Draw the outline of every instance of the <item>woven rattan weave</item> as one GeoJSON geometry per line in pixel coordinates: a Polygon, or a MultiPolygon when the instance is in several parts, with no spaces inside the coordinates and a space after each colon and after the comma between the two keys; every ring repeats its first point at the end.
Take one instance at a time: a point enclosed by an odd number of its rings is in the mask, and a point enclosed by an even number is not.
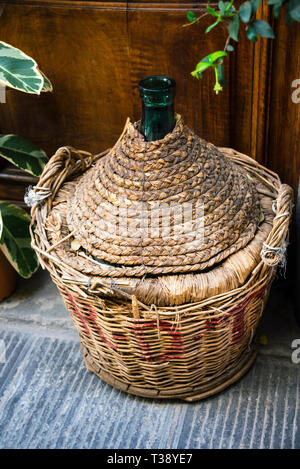
{"type": "Polygon", "coordinates": [[[114,148],[96,156],[64,146],[51,158],[34,190],[37,198],[46,193],[50,195],[32,208],[32,234],[33,244],[43,267],[48,269],[62,296],[79,333],[83,354],[88,368],[113,386],[134,394],[150,397],[176,397],[191,401],[205,397],[219,391],[239,378],[251,365],[255,357],[255,333],[279,262],[283,262],[291,210],[292,189],[279,181],[278,176],[248,157],[230,149],[217,148],[194,135],[179,118],[173,132],[158,142],[145,142],[134,124],[127,122],[123,133],[114,148]],[[159,212],[161,202],[191,203],[193,208],[199,200],[204,208],[204,242],[199,242],[192,222],[183,239],[173,234],[177,216],[172,217],[173,236],[145,236],[137,207],[138,202],[146,203],[147,211],[152,202],[159,212]],[[134,235],[128,238],[120,231],[115,237],[109,229],[122,212],[116,210],[124,204],[133,208],[131,221],[135,225],[134,235]]]}

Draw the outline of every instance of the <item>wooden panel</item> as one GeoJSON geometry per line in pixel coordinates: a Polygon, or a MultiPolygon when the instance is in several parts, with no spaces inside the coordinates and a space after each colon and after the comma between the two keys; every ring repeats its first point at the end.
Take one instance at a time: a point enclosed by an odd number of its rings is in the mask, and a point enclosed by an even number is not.
{"type": "Polygon", "coordinates": [[[203,31],[209,25],[211,20],[204,19],[200,27],[193,27],[181,28],[186,21],[185,16],[182,12],[155,12],[129,11],[128,15],[131,83],[131,93],[134,109],[133,119],[138,119],[140,115],[140,101],[136,84],[142,77],[153,74],[164,74],[174,77],[177,83],[175,105],[176,111],[182,115],[186,123],[201,136],[217,144],[229,145],[229,87],[224,88],[224,92],[217,96],[212,90],[214,85],[214,74],[213,69],[207,72],[201,81],[195,80],[190,73],[201,58],[213,51],[224,47],[225,39],[213,32],[208,36],[205,42],[200,40],[203,31]]]}
{"type": "MultiPolygon", "coordinates": [[[[296,88],[291,86],[294,80],[300,80],[300,23],[295,23],[288,28],[283,15],[275,28],[276,38],[273,49],[273,59],[271,75],[270,126],[268,145],[267,165],[279,174],[282,180],[292,185],[296,193],[300,171],[300,102],[297,103],[292,101],[292,93],[296,91],[296,88]]],[[[300,94],[298,90],[297,96],[299,102],[300,94]]],[[[300,81],[296,87],[300,90],[300,81]]]]}
{"type": "MultiPolygon", "coordinates": [[[[230,130],[234,109],[230,103],[230,89],[234,87],[231,76],[227,75],[228,84],[223,92],[217,96],[212,92],[214,77],[209,71],[199,83],[190,74],[198,60],[217,48],[223,48],[226,39],[214,31],[202,40],[204,30],[212,20],[206,18],[200,26],[181,28],[186,21],[186,9],[192,4],[180,2],[130,2],[128,11],[119,8],[127,2],[97,2],[35,1],[7,3],[2,18],[2,39],[15,45],[34,57],[55,86],[52,95],[30,96],[11,90],[7,91],[7,104],[0,107],[1,132],[14,132],[30,139],[45,149],[50,155],[58,146],[69,144],[95,152],[112,145],[119,134],[127,116],[136,119],[140,116],[140,101],[136,85],[140,78],[150,73],[169,74],[177,80],[176,110],[184,116],[186,123],[202,136],[219,145],[233,145],[242,150],[249,148],[242,141],[240,132],[234,133],[230,130]]],[[[244,117],[242,130],[246,136],[249,132],[251,113],[251,94],[246,86],[241,85],[244,117]]],[[[197,5],[199,11],[204,7],[197,5]]]]}
{"type": "MultiPolygon", "coordinates": [[[[2,1],[5,6],[1,19],[1,39],[18,47],[34,57],[54,84],[54,93],[39,96],[26,95],[13,90],[7,90],[7,103],[0,106],[1,132],[13,132],[31,140],[51,154],[60,146],[67,144],[93,152],[97,152],[112,145],[119,136],[127,116],[137,120],[140,116],[140,100],[137,88],[138,79],[153,73],[173,75],[177,82],[176,109],[199,135],[218,145],[231,146],[250,155],[279,172],[283,179],[295,185],[296,175],[299,171],[299,159],[296,152],[297,141],[295,125],[299,123],[299,105],[292,104],[290,83],[299,73],[299,54],[294,53],[293,60],[288,59],[288,51],[299,46],[299,25],[294,25],[292,36],[288,37],[284,21],[278,29],[276,41],[259,40],[255,46],[246,39],[243,30],[226,69],[227,86],[217,97],[212,91],[214,80],[213,73],[207,72],[199,82],[189,75],[199,59],[218,48],[223,48],[225,40],[219,28],[204,36],[204,30],[212,20],[208,18],[194,27],[181,28],[186,21],[186,10],[193,9],[199,12],[206,5],[186,0],[106,1],[36,0],[2,1]]],[[[269,10],[265,5],[258,12],[258,17],[268,20],[269,10]]]]}
{"type": "Polygon", "coordinates": [[[30,139],[51,154],[60,146],[66,144],[92,151],[97,151],[110,146],[121,131],[127,115],[133,114],[130,96],[130,83],[128,71],[128,59],[126,11],[86,9],[73,9],[48,6],[6,5],[1,20],[2,24],[1,39],[18,47],[36,59],[42,69],[54,84],[54,93],[37,96],[23,94],[14,90],[7,90],[7,103],[0,106],[1,132],[13,132],[30,139]]]}
{"type": "MultiPolygon", "coordinates": [[[[126,9],[130,8],[147,9],[181,9],[192,8],[197,9],[201,4],[205,6],[205,2],[197,2],[189,0],[121,0],[117,1],[105,0],[4,0],[2,3],[34,5],[52,5],[65,6],[75,8],[79,6],[82,7],[92,7],[100,9],[118,9],[122,7],[126,9]]],[[[210,2],[211,5],[217,5],[218,2],[210,2]]]]}

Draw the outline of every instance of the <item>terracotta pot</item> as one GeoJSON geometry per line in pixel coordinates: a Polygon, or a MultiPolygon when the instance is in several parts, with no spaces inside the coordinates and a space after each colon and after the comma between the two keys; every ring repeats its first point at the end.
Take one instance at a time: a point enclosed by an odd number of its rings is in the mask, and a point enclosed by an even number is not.
{"type": "Polygon", "coordinates": [[[16,286],[17,274],[0,249],[0,301],[9,296],[14,290],[16,286]]]}

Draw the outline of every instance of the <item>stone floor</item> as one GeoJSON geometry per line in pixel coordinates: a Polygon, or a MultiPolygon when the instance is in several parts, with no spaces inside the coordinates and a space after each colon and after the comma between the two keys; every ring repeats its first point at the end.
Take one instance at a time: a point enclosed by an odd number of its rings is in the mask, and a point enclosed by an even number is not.
{"type": "Polygon", "coordinates": [[[79,346],[78,336],[59,296],[47,273],[39,271],[30,281],[21,281],[15,294],[0,304],[0,448],[156,448],[184,449],[199,448],[300,448],[300,364],[292,362],[292,351],[300,360],[300,328],[296,325],[287,282],[276,280],[259,332],[267,337],[267,345],[261,346],[256,363],[244,378],[217,396],[192,404],[183,402],[148,400],[125,394],[110,387],[85,369],[79,346]],[[299,353],[291,347],[294,339],[299,339],[299,353]]]}

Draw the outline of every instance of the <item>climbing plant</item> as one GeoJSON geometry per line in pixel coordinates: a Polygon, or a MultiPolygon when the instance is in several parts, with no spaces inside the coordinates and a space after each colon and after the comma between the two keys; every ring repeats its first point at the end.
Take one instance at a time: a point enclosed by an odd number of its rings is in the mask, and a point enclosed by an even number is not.
{"type": "MultiPolygon", "coordinates": [[[[229,1],[219,1],[217,7],[213,8],[208,1],[205,12],[198,16],[192,11],[187,12],[188,23],[182,26],[188,26],[198,24],[203,17],[211,16],[213,21],[205,30],[205,34],[207,34],[216,27],[222,27],[225,32],[225,42],[224,49],[213,52],[200,60],[191,74],[198,79],[202,78],[203,72],[209,69],[213,69],[215,74],[215,83],[214,90],[217,94],[222,90],[225,83],[224,76],[224,60],[228,54],[234,51],[234,43],[239,41],[239,32],[241,27],[245,27],[246,36],[249,41],[256,42],[259,36],[271,39],[275,38],[273,30],[269,23],[260,19],[256,19],[256,12],[262,0],[249,0],[242,2],[238,10],[234,4],[234,0],[229,1]]],[[[268,0],[267,4],[272,10],[274,18],[278,18],[282,8],[285,10],[285,17],[289,26],[294,21],[300,22],[300,0],[268,0]]]]}

